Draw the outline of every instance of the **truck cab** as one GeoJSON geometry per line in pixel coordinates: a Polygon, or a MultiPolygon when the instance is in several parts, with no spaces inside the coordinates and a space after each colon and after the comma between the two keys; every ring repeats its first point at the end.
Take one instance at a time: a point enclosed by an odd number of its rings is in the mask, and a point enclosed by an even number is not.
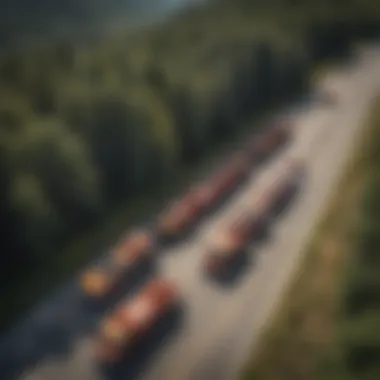
{"type": "Polygon", "coordinates": [[[133,274],[138,267],[146,263],[151,259],[154,248],[154,241],[151,234],[147,231],[143,230],[137,230],[127,235],[111,252],[109,256],[102,262],[94,265],[87,269],[81,276],[79,281],[80,287],[84,294],[90,298],[97,300],[103,300],[109,296],[113,295],[126,277],[133,274]]]}
{"type": "Polygon", "coordinates": [[[227,225],[216,231],[216,233],[212,235],[206,245],[207,252],[204,263],[205,270],[212,274],[224,271],[235,257],[244,251],[249,234],[249,221],[248,214],[240,217],[235,221],[227,225]]]}
{"type": "Polygon", "coordinates": [[[172,283],[163,279],[154,279],[149,283],[132,299],[123,301],[107,316],[102,321],[95,337],[96,359],[101,363],[110,365],[119,363],[133,348],[135,344],[142,341],[147,334],[153,329],[160,319],[166,315],[180,303],[180,295],[176,286],[172,283]]]}

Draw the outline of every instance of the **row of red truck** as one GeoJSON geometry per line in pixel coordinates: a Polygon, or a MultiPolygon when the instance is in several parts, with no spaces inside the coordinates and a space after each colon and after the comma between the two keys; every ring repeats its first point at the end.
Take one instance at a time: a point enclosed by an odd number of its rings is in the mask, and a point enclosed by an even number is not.
{"type": "Polygon", "coordinates": [[[185,233],[208,211],[219,203],[239,185],[243,181],[248,177],[250,172],[282,146],[291,138],[292,125],[287,121],[280,121],[273,128],[268,130],[260,135],[253,138],[247,145],[243,152],[238,153],[229,158],[219,171],[206,182],[192,188],[188,192],[182,199],[171,204],[159,217],[157,223],[157,234],[160,239],[167,240],[177,239],[185,233]]]}
{"type": "Polygon", "coordinates": [[[296,161],[292,161],[286,164],[285,170],[281,176],[270,188],[259,202],[255,201],[252,205],[248,205],[246,210],[216,232],[208,242],[207,249],[208,253],[205,257],[205,262],[204,266],[208,273],[215,275],[222,275],[229,269],[229,265],[236,256],[243,253],[244,251],[251,242],[255,242],[266,236],[272,219],[286,204],[289,200],[297,191],[303,182],[305,171],[304,165],[300,162],[296,161]]]}
{"type": "MultiPolygon", "coordinates": [[[[233,156],[224,167],[206,182],[193,188],[180,200],[169,206],[157,219],[155,231],[141,229],[131,232],[117,244],[110,254],[110,264],[106,266],[97,265],[90,268],[80,277],[80,284],[83,291],[88,297],[96,300],[107,298],[121,283],[123,278],[134,271],[137,266],[152,259],[156,249],[157,241],[165,241],[179,238],[200,220],[203,215],[248,177],[250,171],[272,155],[278,149],[286,144],[292,137],[292,125],[286,121],[276,123],[273,127],[250,141],[243,152],[233,156]]],[[[158,319],[180,302],[180,296],[175,286],[161,279],[154,279],[149,283],[131,300],[121,302],[103,321],[96,336],[97,357],[104,363],[114,363],[120,360],[130,347],[154,326],[158,319]]],[[[291,162],[273,187],[259,205],[252,205],[252,209],[229,225],[209,244],[205,258],[205,268],[210,275],[228,267],[229,261],[254,239],[264,233],[268,225],[268,221],[282,201],[289,197],[296,186],[303,171],[303,165],[298,162],[291,162]]]]}

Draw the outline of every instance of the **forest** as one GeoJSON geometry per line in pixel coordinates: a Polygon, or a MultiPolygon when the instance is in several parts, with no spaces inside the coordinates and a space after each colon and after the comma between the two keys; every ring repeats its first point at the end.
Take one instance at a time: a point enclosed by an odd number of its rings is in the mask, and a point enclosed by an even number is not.
{"type": "Polygon", "coordinates": [[[137,195],[149,192],[158,184],[170,181],[187,164],[205,155],[216,142],[234,135],[241,126],[269,103],[284,98],[304,87],[315,64],[327,59],[348,54],[352,43],[358,39],[378,36],[379,7],[372,1],[300,1],[294,0],[274,1],[220,0],[182,15],[166,23],[151,27],[134,35],[118,35],[87,47],[61,41],[41,47],[0,54],[0,174],[1,276],[9,279],[15,275],[49,263],[62,253],[62,247],[85,233],[89,227],[107,218],[108,214],[127,200],[132,202],[137,195]]]}
{"type": "Polygon", "coordinates": [[[124,13],[128,10],[133,10],[140,2],[133,0],[112,0],[104,1],[82,0],[78,1],[72,0],[51,1],[45,0],[3,0],[0,5],[0,47],[5,46],[12,48],[15,43],[27,38],[32,40],[62,30],[67,31],[74,28],[83,29],[93,26],[106,17],[111,17],[116,15],[121,12],[124,13]]]}

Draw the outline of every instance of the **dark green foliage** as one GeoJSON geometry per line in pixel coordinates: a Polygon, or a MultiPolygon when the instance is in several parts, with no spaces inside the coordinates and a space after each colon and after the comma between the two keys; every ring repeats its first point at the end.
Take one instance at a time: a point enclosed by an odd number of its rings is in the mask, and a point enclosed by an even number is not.
{"type": "Polygon", "coordinates": [[[363,310],[380,307],[380,278],[378,275],[378,271],[370,267],[366,269],[362,268],[360,272],[355,270],[351,276],[348,279],[344,295],[345,312],[349,315],[352,316],[360,314],[363,310]]]}
{"type": "Polygon", "coordinates": [[[380,132],[376,129],[372,136],[370,147],[365,154],[369,164],[371,176],[364,193],[360,220],[354,233],[355,243],[353,247],[352,259],[349,265],[344,289],[343,308],[343,321],[341,326],[340,342],[343,354],[343,363],[349,376],[355,379],[372,380],[379,378],[380,374],[380,238],[380,193],[379,158],[378,153],[380,145],[380,132]]]}
{"type": "Polygon", "coordinates": [[[259,95],[257,100],[259,105],[262,105],[271,100],[271,96],[273,96],[275,87],[274,58],[273,53],[269,45],[265,43],[261,43],[257,48],[256,65],[256,71],[255,75],[256,81],[256,88],[259,95]]]}
{"type": "Polygon", "coordinates": [[[378,367],[380,356],[380,312],[370,312],[370,313],[344,323],[342,327],[343,333],[342,343],[344,348],[344,354],[348,369],[352,374],[360,374],[364,372],[378,367]]]}
{"type": "Polygon", "coordinates": [[[198,132],[199,127],[203,127],[197,119],[199,115],[195,106],[193,97],[182,90],[178,90],[172,100],[172,108],[177,128],[177,132],[181,143],[182,156],[185,161],[192,160],[200,155],[204,147],[204,142],[202,134],[198,132]]]}
{"type": "Polygon", "coordinates": [[[141,153],[146,149],[144,145],[146,136],[146,120],[134,110],[122,99],[112,95],[103,97],[95,97],[91,105],[91,121],[84,120],[82,126],[82,133],[86,140],[89,144],[94,162],[99,171],[103,192],[107,200],[111,202],[116,202],[122,199],[133,191],[138,189],[141,184],[134,181],[140,169],[138,159],[141,153]]]}

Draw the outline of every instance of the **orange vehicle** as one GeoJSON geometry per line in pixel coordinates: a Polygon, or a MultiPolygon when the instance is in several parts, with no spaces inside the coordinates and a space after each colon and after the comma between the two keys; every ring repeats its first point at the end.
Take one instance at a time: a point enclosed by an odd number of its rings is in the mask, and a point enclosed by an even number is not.
{"type": "Polygon", "coordinates": [[[238,153],[233,156],[230,160],[230,161],[226,166],[226,172],[231,172],[235,173],[240,176],[244,176],[248,174],[250,169],[250,163],[248,159],[244,153],[238,153]]]}
{"type": "Polygon", "coordinates": [[[176,238],[191,227],[202,216],[205,211],[216,203],[234,188],[249,172],[249,163],[244,155],[239,154],[234,156],[228,161],[227,166],[222,169],[211,181],[198,186],[191,189],[187,195],[179,201],[173,203],[158,217],[157,229],[158,235],[162,238],[176,238]]]}
{"type": "Polygon", "coordinates": [[[213,185],[216,187],[217,191],[218,197],[221,197],[236,187],[240,182],[246,178],[249,172],[250,168],[249,162],[247,158],[242,154],[238,154],[231,159],[223,169],[222,171],[218,173],[213,181],[213,185]]]}
{"type": "Polygon", "coordinates": [[[207,248],[208,253],[205,259],[205,266],[207,271],[213,273],[219,273],[227,269],[229,263],[244,250],[248,242],[250,225],[250,219],[248,215],[244,215],[238,219],[235,223],[221,229],[213,236],[207,248]]]}
{"type": "Polygon", "coordinates": [[[112,252],[106,263],[89,268],[80,278],[80,284],[83,291],[89,297],[97,299],[102,299],[113,293],[124,279],[136,269],[140,265],[147,262],[150,258],[154,247],[154,243],[151,235],[146,231],[141,230],[128,234],[116,247],[112,252]]]}
{"type": "Polygon", "coordinates": [[[259,136],[254,138],[250,144],[248,150],[251,157],[257,164],[264,160],[275,151],[286,143],[290,139],[291,135],[291,128],[292,126],[290,121],[286,119],[276,121],[274,126],[268,130],[264,132],[259,136]]]}
{"type": "Polygon", "coordinates": [[[211,183],[207,183],[196,186],[190,190],[190,194],[189,195],[192,199],[193,203],[198,207],[200,212],[205,211],[214,205],[217,200],[217,196],[216,187],[211,183]]]}
{"type": "Polygon", "coordinates": [[[112,263],[109,263],[101,265],[97,265],[90,268],[80,277],[80,286],[85,295],[89,297],[97,300],[101,300],[113,293],[113,292],[123,280],[125,272],[123,268],[112,265],[112,263]]]}
{"type": "Polygon", "coordinates": [[[208,248],[208,255],[205,262],[206,270],[210,272],[219,272],[225,270],[231,261],[238,255],[243,253],[245,249],[251,241],[257,241],[265,236],[269,226],[269,205],[266,197],[259,204],[255,205],[254,210],[247,212],[239,217],[229,226],[219,231],[212,239],[208,248]]]}
{"type": "Polygon", "coordinates": [[[126,236],[116,247],[111,254],[112,258],[116,265],[125,268],[133,267],[136,263],[146,259],[151,255],[154,248],[154,242],[152,234],[148,231],[144,230],[136,230],[126,236]]]}
{"type": "Polygon", "coordinates": [[[136,297],[129,301],[125,301],[118,305],[114,311],[103,320],[95,339],[96,355],[97,359],[102,363],[107,364],[117,364],[127,355],[129,350],[153,329],[159,320],[170,312],[179,304],[180,298],[177,288],[172,284],[166,281],[159,279],[155,279],[145,286],[142,290],[136,297]]]}
{"type": "Polygon", "coordinates": [[[182,200],[171,205],[171,207],[159,217],[157,225],[157,232],[160,238],[168,238],[170,239],[179,237],[183,233],[196,221],[200,214],[200,206],[194,200],[186,198],[182,200]]]}

